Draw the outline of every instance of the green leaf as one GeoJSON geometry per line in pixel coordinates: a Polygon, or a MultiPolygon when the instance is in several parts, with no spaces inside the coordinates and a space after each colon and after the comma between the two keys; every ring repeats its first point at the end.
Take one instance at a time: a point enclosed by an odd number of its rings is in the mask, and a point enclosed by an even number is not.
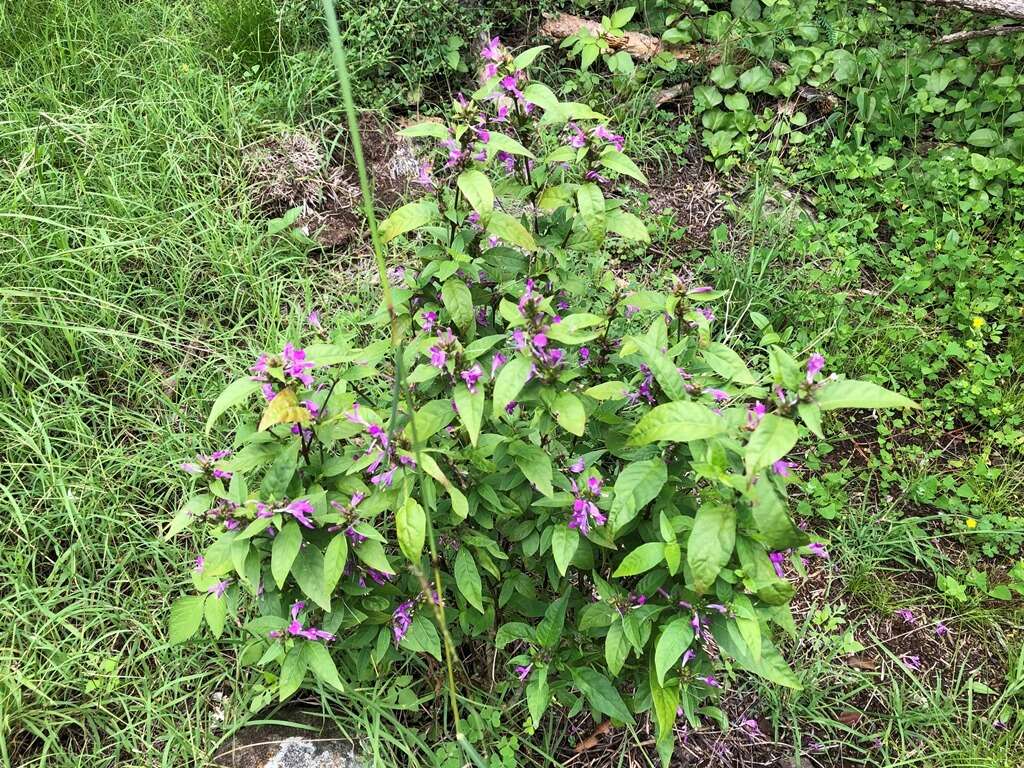
{"type": "Polygon", "coordinates": [[[617,677],[630,653],[630,644],[626,641],[622,621],[615,621],[609,628],[605,640],[605,659],[607,667],[613,677],[617,677]]]}
{"type": "Polygon", "coordinates": [[[713,636],[723,652],[734,659],[743,668],[779,685],[796,690],[802,690],[800,682],[778,650],[767,637],[762,636],[760,660],[755,659],[746,647],[738,628],[732,622],[712,621],[713,636]]]}
{"type": "Polygon", "coordinates": [[[605,235],[605,204],[604,197],[600,189],[595,183],[589,182],[580,185],[577,191],[577,205],[580,216],[585,226],[597,243],[601,242],[605,235]]]}
{"type": "Polygon", "coordinates": [[[399,136],[407,138],[433,138],[441,140],[449,138],[449,132],[446,126],[436,122],[427,121],[411,125],[404,128],[398,132],[399,136]]]}
{"type": "Polygon", "coordinates": [[[567,590],[560,598],[549,605],[543,618],[536,628],[536,640],[544,649],[551,649],[556,646],[561,638],[564,627],[565,618],[569,595],[567,590]]]}
{"type": "Polygon", "coordinates": [[[213,425],[221,415],[231,408],[242,404],[254,393],[260,390],[261,383],[253,380],[247,376],[234,381],[225,388],[214,402],[205,426],[205,434],[209,434],[213,425]]]}
{"type": "Polygon", "coordinates": [[[667,469],[663,460],[657,456],[651,459],[630,463],[620,472],[615,482],[613,498],[609,514],[609,525],[613,535],[634,519],[639,511],[659,494],[667,479],[667,469]]]}
{"type": "Polygon", "coordinates": [[[170,610],[169,625],[169,640],[171,644],[178,644],[186,641],[197,633],[201,625],[204,613],[204,602],[207,596],[182,596],[173,603],[170,610]]]}
{"type": "Polygon", "coordinates": [[[571,529],[565,524],[561,522],[556,522],[552,532],[551,544],[553,558],[560,574],[564,576],[571,561],[580,543],[580,537],[577,529],[571,529]]]}
{"type": "Polygon", "coordinates": [[[472,445],[476,446],[479,437],[483,416],[486,398],[482,383],[478,383],[475,393],[471,393],[465,384],[460,383],[455,388],[453,397],[457,408],[459,417],[466,429],[472,445]]]}
{"type": "Polygon", "coordinates": [[[539,726],[541,717],[546,710],[550,700],[550,691],[547,679],[547,665],[536,665],[527,684],[526,691],[527,704],[531,720],[535,726],[539,726]]]}
{"type": "Polygon", "coordinates": [[[657,729],[657,743],[665,768],[669,768],[674,745],[674,728],[680,701],[680,689],[678,685],[664,687],[656,681],[651,682],[651,695],[657,729]]]}
{"type": "Polygon", "coordinates": [[[554,495],[552,484],[553,472],[550,457],[541,448],[523,443],[516,443],[514,453],[516,464],[531,483],[545,496],[550,497],[554,495]]]}
{"type": "Polygon", "coordinates": [[[551,340],[567,344],[580,344],[593,339],[600,335],[607,322],[607,318],[589,313],[575,313],[562,318],[560,322],[554,323],[550,326],[546,335],[551,340]]]}
{"type": "Polygon", "coordinates": [[[386,243],[398,236],[419,228],[431,223],[438,216],[438,211],[436,203],[432,201],[419,201],[406,204],[397,209],[379,225],[378,232],[382,243],[386,243]]]}
{"type": "Polygon", "coordinates": [[[801,546],[807,543],[808,537],[793,524],[787,512],[784,502],[766,478],[754,485],[754,496],[751,506],[752,515],[758,530],[764,538],[766,546],[773,551],[780,551],[801,546]]]}
{"type": "Polygon", "coordinates": [[[821,422],[821,409],[817,404],[809,402],[800,402],[797,407],[798,413],[806,426],[820,439],[824,439],[821,422]]]}
{"type": "Polygon", "coordinates": [[[302,644],[302,650],[308,669],[316,679],[338,691],[345,691],[344,686],[340,678],[334,661],[326,646],[320,642],[307,642],[302,644]]]}
{"type": "Polygon", "coordinates": [[[691,644],[694,638],[694,630],[689,616],[683,616],[674,620],[664,627],[655,645],[654,661],[658,684],[663,684],[668,671],[675,666],[685,651],[691,644]]]}
{"type": "Polygon", "coordinates": [[[664,560],[664,542],[649,542],[641,545],[635,549],[626,556],[612,575],[616,577],[624,577],[637,575],[645,572],[661,564],[664,560]]]}
{"type": "Polygon", "coordinates": [[[468,603],[483,614],[484,610],[482,598],[482,581],[474,558],[467,546],[461,546],[456,555],[454,565],[454,574],[457,587],[468,603]]]}
{"type": "Polygon", "coordinates": [[[648,184],[648,179],[630,157],[610,147],[604,150],[599,159],[600,164],[604,167],[635,179],[644,184],[648,184]]]}
{"type": "Polygon", "coordinates": [[[411,442],[414,434],[420,445],[425,444],[433,435],[450,424],[456,415],[449,399],[428,401],[419,407],[411,421],[411,426],[406,427],[406,431],[411,442]]]}
{"type": "Polygon", "coordinates": [[[218,598],[211,594],[205,601],[204,608],[204,613],[207,625],[208,625],[214,638],[220,638],[223,633],[226,621],[227,605],[227,600],[222,597],[218,598]]]}
{"type": "Polygon", "coordinates": [[[546,111],[557,108],[560,102],[551,89],[541,83],[535,82],[529,84],[523,91],[523,96],[524,100],[534,104],[546,111]]]}
{"type": "Polygon", "coordinates": [[[518,141],[506,135],[492,130],[490,133],[490,138],[488,142],[488,149],[495,153],[502,151],[514,155],[535,159],[535,155],[527,149],[518,141]]]}
{"type": "Polygon", "coordinates": [[[300,549],[291,570],[292,575],[302,592],[311,600],[328,613],[331,609],[330,593],[326,588],[324,577],[325,572],[323,555],[315,545],[308,543],[300,549]]]}
{"type": "Polygon", "coordinates": [[[600,401],[625,398],[629,392],[629,386],[621,381],[614,380],[607,381],[584,390],[583,394],[600,401]]]}
{"type": "Polygon", "coordinates": [[[736,530],[736,517],[734,508],[724,504],[706,503],[699,506],[694,520],[694,524],[688,540],[687,561],[692,572],[695,590],[699,593],[707,592],[714,583],[720,571],[728,562],[735,546],[736,530]]]}
{"type": "Polygon", "coordinates": [[[746,471],[750,476],[768,467],[789,453],[797,442],[799,433],[795,423],[788,419],[772,414],[767,414],[762,419],[748,441],[744,456],[746,471]]]}
{"type": "Polygon", "coordinates": [[[972,132],[967,138],[967,143],[973,146],[985,148],[990,148],[999,143],[999,136],[997,132],[990,128],[979,128],[972,132]]]}
{"type": "Polygon", "coordinates": [[[725,423],[721,416],[713,413],[708,407],[695,403],[682,401],[664,404],[656,407],[642,417],[632,431],[628,445],[639,446],[662,440],[674,442],[688,442],[709,438],[725,431],[725,423]]]}
{"type": "Polygon", "coordinates": [[[426,516],[422,507],[414,498],[409,497],[401,507],[397,510],[395,518],[397,536],[400,548],[408,560],[414,564],[419,563],[425,541],[426,529],[426,516]]]}
{"type": "Polygon", "coordinates": [[[307,669],[307,661],[302,644],[296,644],[289,651],[282,664],[278,683],[279,687],[279,701],[284,701],[292,696],[301,686],[304,680],[307,669]]]}
{"type": "Polygon", "coordinates": [[[742,594],[736,594],[733,600],[733,609],[735,613],[735,624],[747,647],[748,651],[755,662],[761,662],[762,642],[761,622],[749,596],[742,594]]]}
{"type": "Polygon", "coordinates": [[[417,613],[413,618],[412,622],[406,634],[399,643],[400,647],[415,653],[423,652],[428,653],[440,662],[441,658],[441,646],[440,639],[437,629],[432,621],[421,613],[417,613]]]}
{"type": "Polygon", "coordinates": [[[195,520],[197,516],[211,508],[212,498],[211,494],[198,494],[191,497],[178,511],[170,523],[164,535],[164,540],[168,541],[186,528],[195,520]]]}
{"type": "Polygon", "coordinates": [[[551,410],[557,422],[568,432],[577,436],[582,436],[585,430],[586,420],[586,413],[582,403],[574,394],[567,392],[563,392],[556,397],[551,406],[551,410]]]}
{"type": "Polygon", "coordinates": [[[613,12],[610,18],[610,27],[614,29],[621,29],[631,20],[636,10],[635,6],[628,6],[630,7],[620,8],[613,12]]]}
{"type": "Polygon", "coordinates": [[[284,498],[295,472],[297,466],[299,445],[297,440],[289,443],[282,449],[265,475],[261,485],[261,495],[263,499],[268,500],[284,498]]]}
{"type": "Polygon", "coordinates": [[[481,172],[475,169],[467,169],[460,174],[457,179],[457,186],[471,206],[480,216],[483,222],[487,221],[494,207],[494,191],[488,178],[481,172]]]}
{"type": "Polygon", "coordinates": [[[443,304],[449,313],[453,321],[464,333],[475,327],[475,320],[472,296],[470,290],[462,280],[452,277],[443,284],[441,292],[443,304]]]}
{"type": "Polygon", "coordinates": [[[758,382],[751,373],[742,358],[734,351],[728,347],[718,342],[711,342],[702,352],[703,359],[715,373],[727,380],[743,385],[754,385],[758,382]]]}
{"type": "Polygon", "coordinates": [[[748,97],[742,93],[737,92],[728,94],[724,98],[725,105],[730,111],[737,112],[749,110],[750,106],[748,97]]]}
{"type": "Polygon", "coordinates": [[[324,574],[323,578],[325,591],[329,594],[333,593],[343,574],[347,560],[348,548],[347,537],[342,534],[333,536],[324,553],[324,574]]]}
{"type": "Polygon", "coordinates": [[[821,410],[826,411],[847,408],[866,408],[870,409],[893,408],[921,408],[917,403],[904,396],[867,381],[845,379],[828,383],[817,394],[815,399],[821,410]]]}
{"type": "Polygon", "coordinates": [[[626,339],[635,346],[646,363],[663,391],[672,401],[683,401],[688,399],[683,379],[677,367],[668,356],[657,347],[646,337],[633,336],[626,339]]]}
{"type": "Polygon", "coordinates": [[[761,92],[767,89],[771,84],[773,80],[771,73],[764,65],[758,65],[742,73],[739,78],[739,87],[746,92],[761,92]]]}
{"type": "Polygon", "coordinates": [[[493,385],[493,413],[495,418],[499,417],[510,402],[514,401],[530,377],[532,363],[529,358],[521,356],[515,356],[504,365],[499,371],[493,385]]]}
{"type": "Polygon", "coordinates": [[[535,251],[537,246],[532,235],[522,224],[518,219],[500,210],[494,210],[487,225],[487,232],[498,237],[506,243],[520,247],[528,251],[535,251]]]}
{"type": "Polygon", "coordinates": [[[606,229],[627,239],[642,242],[650,242],[650,237],[646,227],[640,218],[619,208],[605,212],[606,229]]]}
{"type": "Polygon", "coordinates": [[[634,720],[632,715],[626,706],[617,690],[607,678],[595,670],[586,667],[577,669],[570,669],[575,684],[585,696],[593,708],[600,712],[621,722],[632,724],[634,720]]]}
{"type": "Polygon", "coordinates": [[[271,556],[271,573],[279,589],[283,589],[288,575],[301,547],[303,538],[299,524],[294,521],[288,521],[282,528],[273,541],[271,556]]]}
{"type": "Polygon", "coordinates": [[[358,559],[371,568],[386,574],[393,574],[395,573],[388,559],[380,542],[372,539],[369,539],[359,544],[354,546],[355,553],[358,559]]]}

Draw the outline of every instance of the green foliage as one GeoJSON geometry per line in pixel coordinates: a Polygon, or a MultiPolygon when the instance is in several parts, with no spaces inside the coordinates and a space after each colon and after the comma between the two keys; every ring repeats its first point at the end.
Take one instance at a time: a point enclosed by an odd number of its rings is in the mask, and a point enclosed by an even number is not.
{"type": "MultiPolygon", "coordinates": [[[[823,357],[798,361],[779,348],[752,364],[712,337],[710,304],[725,294],[678,281],[669,290],[630,295],[606,268],[605,244],[621,237],[607,222],[627,214],[620,187],[643,175],[623,152],[623,143],[587,105],[559,101],[527,75],[505,49],[491,45],[492,78],[473,97],[456,101],[444,132],[413,125],[406,133],[440,141],[441,156],[421,173],[431,197],[397,209],[379,228],[395,244],[404,238],[420,261],[394,290],[395,316],[380,312],[374,321],[406,334],[391,360],[385,343],[356,347],[341,333],[320,343],[261,356],[252,370],[266,402],[260,419],[243,418],[228,454],[201,457],[188,469],[201,477],[198,498],[217,500],[198,514],[211,538],[192,580],[245,626],[245,660],[261,669],[279,699],[292,695],[308,678],[338,688],[336,669],[316,647],[337,637],[341,670],[358,681],[416,653],[441,657],[442,646],[465,647],[495,632],[525,686],[532,730],[551,701],[577,704],[627,724],[653,706],[662,745],[670,743],[677,705],[690,713],[715,694],[719,657],[707,651],[712,638],[738,668],[793,689],[801,685],[771,641],[773,625],[790,625],[786,605],[794,589],[772,569],[769,545],[805,546],[785,511],[791,472],[785,459],[801,437],[797,417],[820,432],[816,409],[916,407],[913,401],[869,383],[822,375],[823,357]],[[391,398],[369,396],[354,382],[374,376],[400,377],[391,398]]],[[[173,638],[182,641],[197,631],[193,603],[203,597],[182,598],[175,606],[173,638]]],[[[247,391],[236,382],[216,407],[241,406],[247,391]]],[[[626,234],[643,241],[643,220],[633,215],[626,234]]]]}

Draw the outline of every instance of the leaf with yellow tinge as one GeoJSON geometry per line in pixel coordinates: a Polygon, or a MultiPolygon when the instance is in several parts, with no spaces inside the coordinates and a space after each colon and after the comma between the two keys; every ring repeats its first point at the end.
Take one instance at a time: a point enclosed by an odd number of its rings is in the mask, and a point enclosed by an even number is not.
{"type": "Polygon", "coordinates": [[[259,426],[259,432],[283,423],[294,423],[305,424],[310,421],[310,414],[306,407],[299,405],[295,392],[291,388],[286,388],[277,394],[269,403],[261,419],[259,426]]]}

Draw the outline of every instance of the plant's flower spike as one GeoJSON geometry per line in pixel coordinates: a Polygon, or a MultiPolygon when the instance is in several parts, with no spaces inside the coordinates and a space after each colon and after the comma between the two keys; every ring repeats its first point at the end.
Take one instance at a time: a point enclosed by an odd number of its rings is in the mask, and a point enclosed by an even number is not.
{"type": "Polygon", "coordinates": [[[715,320],[715,316],[713,312],[710,308],[704,307],[699,307],[696,311],[706,319],[710,323],[715,320]]]}
{"type": "Polygon", "coordinates": [[[753,736],[761,733],[759,726],[756,720],[750,718],[743,720],[740,724],[741,728],[753,736]]]}
{"type": "Polygon", "coordinates": [[[485,326],[487,323],[487,311],[486,307],[482,306],[475,312],[475,320],[478,326],[485,326]]]}
{"type": "Polygon", "coordinates": [[[261,387],[261,393],[267,402],[271,401],[275,398],[277,393],[273,386],[269,383],[264,383],[261,387]]]}
{"type": "Polygon", "coordinates": [[[305,601],[297,601],[293,603],[290,609],[290,615],[293,620],[297,619],[299,613],[301,613],[305,608],[305,601]]]}
{"type": "Polygon", "coordinates": [[[219,581],[208,588],[207,593],[214,595],[215,598],[220,599],[224,594],[230,585],[232,581],[229,579],[219,581]]]}
{"type": "Polygon", "coordinates": [[[437,313],[433,311],[428,311],[423,313],[421,323],[422,330],[429,333],[432,329],[438,317],[437,313]]]}
{"type": "Polygon", "coordinates": [[[807,372],[806,379],[808,384],[812,383],[817,375],[825,366],[825,359],[821,354],[815,353],[810,356],[810,357],[807,363],[807,372]]]}
{"type": "Polygon", "coordinates": [[[230,531],[237,530],[240,526],[239,521],[233,518],[229,518],[224,521],[225,530],[230,531]]]}
{"type": "Polygon", "coordinates": [[[479,141],[483,144],[487,144],[490,139],[490,132],[485,128],[472,127],[473,132],[479,141]]]}
{"type": "Polygon", "coordinates": [[[198,464],[191,462],[185,462],[180,465],[180,469],[185,472],[189,474],[201,474],[203,470],[198,464]]]}
{"type": "Polygon", "coordinates": [[[469,223],[474,225],[479,223],[481,218],[479,212],[473,211],[468,215],[467,219],[469,223]]]}
{"type": "Polygon", "coordinates": [[[921,661],[919,655],[904,654],[901,658],[901,660],[909,669],[917,671],[921,669],[921,661]]]}
{"type": "Polygon", "coordinates": [[[501,241],[500,237],[493,235],[489,235],[487,242],[489,248],[494,248],[498,246],[501,241]]]}
{"type": "Polygon", "coordinates": [[[493,378],[497,372],[507,361],[507,357],[503,354],[499,352],[493,356],[491,366],[491,377],[493,378]]]}
{"type": "Polygon", "coordinates": [[[398,645],[407,633],[411,625],[412,621],[413,610],[415,606],[415,600],[409,600],[400,604],[393,613],[392,622],[393,635],[395,644],[398,645]]]}
{"type": "Polygon", "coordinates": [[[490,39],[484,46],[480,52],[481,57],[493,62],[499,62],[503,60],[504,56],[504,52],[500,38],[496,36],[490,39]]]}
{"type": "Polygon", "coordinates": [[[789,471],[798,467],[796,463],[783,460],[780,459],[772,463],[771,468],[774,473],[782,477],[789,477],[791,473],[789,471]]]}
{"type": "Polygon", "coordinates": [[[625,308],[625,316],[628,318],[640,311],[639,307],[635,305],[627,304],[625,308]]]}
{"type": "Polygon", "coordinates": [[[567,143],[574,148],[579,149],[585,147],[587,142],[587,137],[584,131],[574,122],[569,122],[567,126],[570,132],[567,143]]]}
{"type": "Polygon", "coordinates": [[[429,161],[419,164],[417,177],[412,182],[432,192],[436,187],[435,181],[432,175],[433,165],[429,161]]]}
{"type": "Polygon", "coordinates": [[[944,623],[940,621],[935,626],[935,634],[940,637],[944,637],[949,635],[950,631],[948,627],[944,623]]]}
{"type": "Polygon", "coordinates": [[[917,621],[916,617],[912,610],[908,609],[900,609],[895,612],[896,616],[909,625],[916,625],[917,621]]]}
{"type": "Polygon", "coordinates": [[[315,366],[313,363],[306,360],[306,350],[298,348],[289,342],[286,344],[282,353],[285,373],[299,380],[303,385],[309,387],[314,383],[312,377],[307,371],[315,366]]]}
{"type": "Polygon", "coordinates": [[[595,182],[599,184],[603,184],[608,183],[609,179],[601,175],[595,170],[588,170],[585,175],[586,180],[595,182]]]}
{"type": "Polygon", "coordinates": [[[303,526],[311,529],[315,528],[314,523],[310,520],[309,516],[313,515],[315,511],[311,503],[308,500],[300,499],[291,502],[285,509],[291,515],[303,526]]]}
{"type": "Polygon", "coordinates": [[[393,577],[392,575],[381,572],[371,568],[367,568],[366,572],[376,584],[381,585],[390,582],[393,577]]]}
{"type": "Polygon", "coordinates": [[[258,357],[254,365],[250,367],[250,371],[254,374],[264,374],[268,372],[269,356],[265,353],[261,353],[258,357]]]}
{"type": "Polygon", "coordinates": [[[345,534],[353,544],[360,544],[367,540],[366,536],[361,534],[351,526],[348,526],[345,531],[345,534]]]}
{"type": "Polygon", "coordinates": [[[827,551],[821,543],[813,542],[807,546],[810,553],[819,558],[828,560],[830,557],[827,551]]]}
{"type": "Polygon", "coordinates": [[[720,389],[708,387],[703,390],[705,394],[709,394],[717,402],[724,402],[730,399],[730,395],[726,392],[720,389]]]}
{"type": "Polygon", "coordinates": [[[390,468],[377,474],[372,476],[370,479],[371,484],[380,487],[391,487],[393,483],[395,473],[397,469],[397,466],[391,466],[390,468]]]}
{"type": "Polygon", "coordinates": [[[228,480],[232,479],[232,473],[215,467],[212,471],[212,475],[215,479],[228,480]]]}
{"type": "Polygon", "coordinates": [[[525,681],[529,675],[532,669],[533,663],[524,666],[522,665],[517,665],[515,669],[517,675],[520,681],[525,681]]]}
{"type": "Polygon", "coordinates": [[[202,573],[205,566],[205,560],[204,556],[200,555],[195,558],[194,569],[196,573],[202,573]]]}
{"type": "Polygon", "coordinates": [[[442,369],[446,363],[447,357],[446,352],[438,346],[432,346],[429,351],[430,355],[430,363],[434,368],[442,369]]]}
{"type": "Polygon", "coordinates": [[[580,348],[578,352],[579,358],[579,362],[580,366],[584,366],[588,364],[590,356],[590,351],[588,347],[585,346],[580,348]]]}
{"type": "Polygon", "coordinates": [[[700,678],[704,683],[710,687],[719,688],[722,686],[713,675],[709,675],[700,678]]]}
{"type": "MultiPolygon", "coordinates": [[[[585,468],[585,464],[583,459],[581,456],[576,462],[571,465],[570,470],[574,473],[579,474],[583,472],[585,468]]],[[[575,482],[573,481],[574,491],[575,489],[575,482]]]]}
{"type": "Polygon", "coordinates": [[[518,406],[517,401],[511,401],[506,405],[505,410],[508,415],[512,415],[512,414],[518,406]]]}
{"type": "Polygon", "coordinates": [[[786,556],[784,552],[777,551],[769,553],[769,558],[773,565],[776,575],[780,578],[785,578],[785,574],[782,567],[786,556]]]}
{"type": "Polygon", "coordinates": [[[353,509],[360,504],[365,498],[365,494],[360,492],[356,492],[352,494],[350,501],[350,505],[353,509]]]}
{"type": "Polygon", "coordinates": [[[532,342],[536,347],[540,349],[544,349],[547,345],[548,339],[545,333],[538,333],[533,336],[532,342]]]}
{"type": "Polygon", "coordinates": [[[599,478],[595,476],[590,476],[587,480],[589,492],[596,497],[601,495],[603,481],[599,478]]]}
{"type": "Polygon", "coordinates": [[[474,364],[470,369],[462,371],[460,375],[471,394],[476,394],[477,391],[476,386],[479,380],[483,376],[483,371],[479,364],[474,364]]]}
{"type": "Polygon", "coordinates": [[[515,171],[516,161],[515,156],[503,150],[499,150],[495,156],[497,160],[503,164],[508,172],[511,173],[515,171]]]}
{"type": "Polygon", "coordinates": [[[637,606],[641,606],[646,604],[647,600],[647,596],[640,594],[630,594],[629,600],[632,605],[637,606]]]}
{"type": "Polygon", "coordinates": [[[319,314],[317,310],[312,310],[307,317],[307,324],[314,328],[318,330],[322,330],[322,326],[319,314]]]}
{"type": "Polygon", "coordinates": [[[722,604],[713,603],[711,604],[707,604],[706,608],[713,610],[723,615],[728,614],[728,609],[722,604]]]}
{"type": "Polygon", "coordinates": [[[748,408],[746,429],[754,430],[760,423],[763,418],[766,414],[766,406],[758,400],[752,407],[748,408]]]}
{"type": "Polygon", "coordinates": [[[685,667],[689,661],[691,661],[696,655],[695,651],[688,648],[683,654],[681,660],[681,667],[685,667]]]}

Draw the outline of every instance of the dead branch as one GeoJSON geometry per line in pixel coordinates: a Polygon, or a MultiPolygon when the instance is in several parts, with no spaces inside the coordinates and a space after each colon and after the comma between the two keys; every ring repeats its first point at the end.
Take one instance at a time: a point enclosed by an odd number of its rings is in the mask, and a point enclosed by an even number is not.
{"type": "Polygon", "coordinates": [[[582,29],[587,29],[594,37],[602,37],[614,51],[622,50],[639,59],[648,60],[666,50],[677,59],[693,63],[701,63],[707,60],[703,46],[688,46],[684,48],[672,49],[666,48],[660,39],[644,33],[628,31],[621,36],[605,35],[599,23],[567,13],[560,13],[544,20],[539,29],[541,35],[558,40],[562,40],[576,34],[582,29]]]}
{"type": "Polygon", "coordinates": [[[1003,25],[985,29],[975,30],[967,30],[949,34],[937,39],[936,44],[946,44],[957,43],[983,37],[996,36],[1006,36],[1019,33],[1024,31],[1024,25],[1003,25]]]}
{"type": "Polygon", "coordinates": [[[962,10],[967,12],[990,15],[1005,18],[1024,19],[1024,0],[920,0],[924,5],[933,5],[962,10]]]}

